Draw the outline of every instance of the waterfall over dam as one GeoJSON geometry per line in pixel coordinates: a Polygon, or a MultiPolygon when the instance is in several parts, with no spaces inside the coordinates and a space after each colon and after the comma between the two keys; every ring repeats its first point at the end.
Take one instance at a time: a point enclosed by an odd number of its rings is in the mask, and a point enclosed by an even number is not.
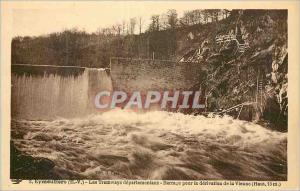
{"type": "Polygon", "coordinates": [[[88,68],[60,67],[13,65],[12,68],[12,83],[11,106],[11,114],[13,118],[32,119],[54,119],[58,117],[70,118],[75,117],[80,117],[94,113],[101,112],[94,107],[94,98],[97,93],[104,90],[111,91],[112,89],[112,84],[110,76],[105,69],[88,68]]]}
{"type": "MultiPolygon", "coordinates": [[[[190,90],[195,91],[199,90],[199,85],[195,88],[195,84],[199,84],[201,71],[202,69],[198,63],[180,63],[171,61],[157,60],[127,59],[121,58],[112,58],[110,64],[110,71],[100,68],[89,68],[69,66],[33,65],[22,65],[20,64],[12,65],[12,78],[11,113],[13,118],[30,119],[55,119],[59,117],[68,118],[80,117],[95,113],[106,111],[102,109],[97,109],[95,105],[95,95],[101,91],[110,91],[114,90],[127,92],[129,95],[135,91],[141,91],[144,98],[147,91],[167,91],[190,90]]],[[[182,96],[178,99],[182,99],[182,96]]]]}

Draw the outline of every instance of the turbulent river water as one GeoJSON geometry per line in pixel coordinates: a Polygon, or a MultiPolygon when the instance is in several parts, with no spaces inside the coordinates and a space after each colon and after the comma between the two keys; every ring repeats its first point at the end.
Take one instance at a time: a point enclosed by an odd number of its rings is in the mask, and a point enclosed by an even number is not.
{"type": "Polygon", "coordinates": [[[93,179],[174,179],[182,180],[187,179],[223,179],[246,180],[286,180],[286,170],[287,166],[286,157],[287,138],[285,133],[275,132],[253,123],[233,119],[229,117],[213,118],[198,116],[184,115],[180,113],[173,113],[157,111],[140,114],[134,112],[121,110],[116,110],[97,115],[91,115],[85,118],[69,119],[59,119],[51,121],[12,120],[12,134],[23,134],[22,138],[14,138],[15,145],[22,151],[32,156],[45,157],[55,162],[57,170],[69,172],[64,175],[67,179],[69,174],[79,174],[86,178],[93,179]]]}
{"type": "Polygon", "coordinates": [[[105,112],[95,112],[90,98],[100,90],[112,90],[111,79],[103,69],[86,69],[75,76],[43,73],[44,69],[35,70],[36,74],[32,75],[34,69],[30,69],[30,74],[26,73],[22,74],[14,72],[12,76],[12,110],[11,137],[15,147],[23,153],[31,156],[48,158],[55,163],[54,169],[59,176],[65,179],[72,177],[77,177],[89,179],[170,179],[180,180],[193,179],[210,180],[214,179],[251,180],[287,180],[287,134],[274,131],[253,123],[234,119],[228,116],[220,117],[210,117],[187,115],[162,111],[153,111],[145,113],[137,113],[132,111],[117,109],[105,112]]]}

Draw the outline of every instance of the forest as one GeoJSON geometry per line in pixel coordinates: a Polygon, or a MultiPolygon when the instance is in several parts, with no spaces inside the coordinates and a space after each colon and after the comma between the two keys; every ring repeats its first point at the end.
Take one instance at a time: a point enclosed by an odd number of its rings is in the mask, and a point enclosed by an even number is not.
{"type": "Polygon", "coordinates": [[[100,28],[95,32],[90,34],[84,31],[75,28],[42,36],[31,37],[27,36],[23,37],[15,37],[12,41],[12,64],[45,65],[75,66],[92,67],[107,67],[109,64],[109,57],[147,58],[176,60],[180,57],[186,46],[189,46],[189,42],[185,42],[186,33],[194,28],[201,27],[210,23],[216,23],[230,16],[231,11],[215,9],[209,10],[199,10],[186,11],[181,18],[178,18],[177,10],[171,9],[161,15],[153,15],[150,20],[150,24],[146,26],[146,22],[144,18],[140,17],[132,18],[128,21],[124,21],[107,28],[100,28]]]}

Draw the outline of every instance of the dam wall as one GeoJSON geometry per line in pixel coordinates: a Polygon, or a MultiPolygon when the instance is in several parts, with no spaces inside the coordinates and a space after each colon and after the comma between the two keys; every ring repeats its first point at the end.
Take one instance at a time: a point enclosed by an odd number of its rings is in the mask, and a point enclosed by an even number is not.
{"type": "Polygon", "coordinates": [[[197,86],[200,82],[201,77],[201,73],[203,68],[200,63],[192,62],[179,62],[164,60],[137,59],[119,58],[111,58],[110,63],[110,72],[112,80],[113,88],[115,90],[119,90],[127,92],[139,91],[143,91],[145,92],[149,90],[157,91],[178,90],[190,90],[197,86]]]}

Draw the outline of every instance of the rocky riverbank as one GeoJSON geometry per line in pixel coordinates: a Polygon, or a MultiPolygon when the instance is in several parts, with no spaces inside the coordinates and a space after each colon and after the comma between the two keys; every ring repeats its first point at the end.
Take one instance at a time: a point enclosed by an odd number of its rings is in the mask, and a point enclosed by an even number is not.
{"type": "Polygon", "coordinates": [[[11,162],[10,167],[11,165],[10,173],[11,171],[10,177],[13,179],[59,179],[61,178],[54,170],[55,165],[54,162],[46,158],[40,157],[34,157],[24,154],[19,150],[16,148],[13,142],[11,142],[10,152],[11,156],[11,162]]]}

